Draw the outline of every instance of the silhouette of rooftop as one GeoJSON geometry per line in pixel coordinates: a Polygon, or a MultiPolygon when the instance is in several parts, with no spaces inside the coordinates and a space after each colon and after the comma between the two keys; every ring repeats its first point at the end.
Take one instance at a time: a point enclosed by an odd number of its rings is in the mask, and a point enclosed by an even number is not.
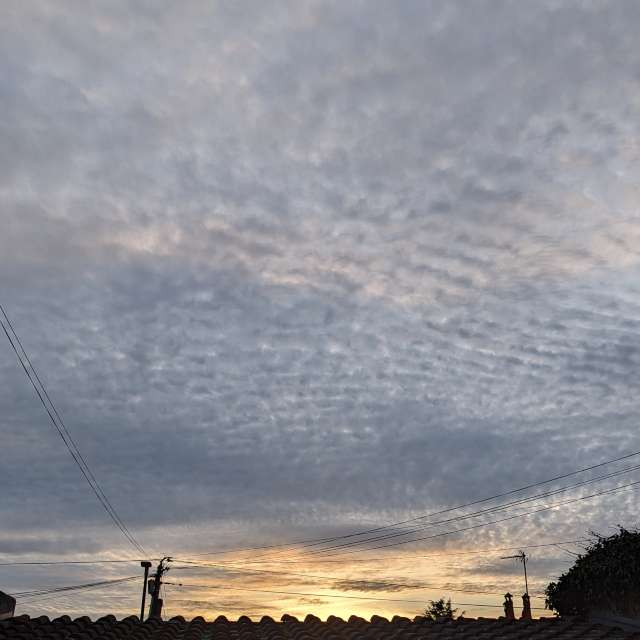
{"type": "Polygon", "coordinates": [[[417,617],[412,620],[397,616],[390,620],[374,615],[370,621],[352,615],[347,621],[331,616],[324,622],[310,614],[302,621],[285,614],[278,622],[266,615],[256,622],[243,615],[236,621],[231,621],[222,615],[210,622],[199,616],[187,621],[179,615],[167,621],[152,620],[141,623],[135,615],[118,621],[112,614],[93,621],[87,616],[74,619],[64,616],[58,618],[19,616],[0,622],[0,639],[5,640],[130,640],[360,640],[525,640],[564,640],[575,639],[598,640],[640,640],[640,633],[627,631],[615,627],[573,619],[542,618],[531,621],[483,618],[433,622],[417,617]]]}

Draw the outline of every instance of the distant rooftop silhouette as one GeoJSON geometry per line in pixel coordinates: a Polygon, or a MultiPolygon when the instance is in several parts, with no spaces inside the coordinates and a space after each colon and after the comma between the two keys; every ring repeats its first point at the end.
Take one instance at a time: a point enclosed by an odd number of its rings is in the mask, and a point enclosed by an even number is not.
{"type": "Polygon", "coordinates": [[[75,619],[65,616],[51,620],[45,616],[32,618],[23,615],[0,622],[0,640],[95,640],[99,638],[111,640],[360,640],[519,640],[568,639],[611,640],[640,640],[640,634],[601,624],[595,624],[574,619],[543,618],[536,620],[516,620],[479,618],[433,622],[420,617],[412,619],[396,616],[390,620],[375,615],[369,621],[353,615],[346,621],[331,615],[325,622],[310,614],[302,621],[285,613],[279,622],[265,615],[258,622],[242,615],[236,622],[220,616],[210,623],[200,616],[188,621],[179,615],[167,621],[152,620],[141,623],[135,615],[119,621],[111,614],[93,621],[86,616],[75,619]]]}

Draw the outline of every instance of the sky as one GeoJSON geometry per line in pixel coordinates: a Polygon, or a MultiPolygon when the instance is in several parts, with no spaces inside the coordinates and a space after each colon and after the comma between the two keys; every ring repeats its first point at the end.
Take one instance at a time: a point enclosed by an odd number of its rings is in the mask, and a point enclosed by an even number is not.
{"type": "MultiPolygon", "coordinates": [[[[500,593],[523,593],[522,565],[500,558],[527,546],[532,593],[538,594],[575,559],[577,545],[530,547],[638,525],[634,487],[490,525],[488,515],[459,523],[475,528],[381,549],[362,544],[337,555],[297,545],[267,550],[233,550],[348,534],[484,498],[638,450],[640,289],[640,4],[633,1],[463,1],[97,2],[4,1],[0,28],[0,299],[75,441],[115,509],[151,557],[175,556],[165,597],[166,615],[243,615],[417,615],[429,599],[448,596],[471,616],[500,614],[500,593]],[[232,565],[199,568],[180,558],[232,565]]],[[[9,592],[141,575],[137,553],[107,517],[43,411],[4,334],[0,334],[1,439],[0,561],[132,559],[106,565],[0,566],[0,589],[9,592]]],[[[140,580],[18,605],[20,613],[124,616],[139,611],[140,580]]],[[[633,471],[534,503],[584,496],[640,479],[633,471]]],[[[636,457],[570,482],[631,466],[636,457]]],[[[418,537],[450,531],[455,525],[438,524],[418,537]]]]}

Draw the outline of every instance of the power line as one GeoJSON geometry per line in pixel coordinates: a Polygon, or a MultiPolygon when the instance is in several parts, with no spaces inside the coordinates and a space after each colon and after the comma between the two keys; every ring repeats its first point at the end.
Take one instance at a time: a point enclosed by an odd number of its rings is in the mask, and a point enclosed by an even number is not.
{"type": "Polygon", "coordinates": [[[42,393],[34,381],[4,322],[0,319],[0,323],[19,361],[48,415],[52,423],[92,490],[107,513],[126,538],[137,550],[146,555],[146,551],[137,541],[128,529],[108,499],[67,429],[63,421],[39,376],[20,339],[3,306],[0,303],[0,309],[29,366],[41,388],[42,393]],[[45,401],[44,396],[48,400],[51,410],[45,401]],[[58,420],[58,423],[54,417],[54,413],[58,420]]]}
{"type": "Polygon", "coordinates": [[[594,493],[589,495],[571,499],[531,511],[513,515],[507,517],[492,521],[469,526],[463,528],[439,533],[428,536],[415,538],[411,540],[400,541],[372,547],[368,549],[350,549],[329,554],[330,556],[350,554],[407,544],[420,541],[432,539],[483,527],[515,519],[532,515],[556,508],[556,507],[574,503],[595,497],[610,494],[625,489],[639,485],[640,481],[636,481],[615,488],[594,493]]]}
{"type": "Polygon", "coordinates": [[[635,466],[576,483],[568,486],[512,501],[502,505],[498,505],[473,512],[469,514],[463,514],[439,521],[427,523],[418,527],[401,531],[349,542],[344,542],[340,544],[311,551],[311,555],[322,555],[329,551],[360,545],[370,542],[374,542],[387,539],[400,537],[413,534],[426,529],[439,525],[477,517],[490,513],[502,511],[512,506],[516,506],[530,502],[537,499],[551,496],[575,488],[588,484],[613,477],[639,469],[640,465],[635,466]]]}
{"type": "Polygon", "coordinates": [[[128,582],[138,579],[138,576],[132,576],[130,577],[81,585],[75,585],[70,587],[56,588],[49,590],[42,590],[38,593],[32,593],[29,595],[20,596],[15,594],[13,595],[18,599],[21,606],[27,604],[48,600],[64,596],[73,595],[79,591],[109,587],[128,582]],[[28,598],[23,600],[22,597],[28,598]]]}
{"type": "Polygon", "coordinates": [[[440,525],[478,517],[488,514],[503,511],[511,507],[525,504],[542,498],[546,498],[566,491],[628,473],[640,469],[640,464],[624,469],[569,485],[503,504],[446,519],[428,523],[415,528],[379,536],[375,536],[361,540],[348,542],[312,551],[311,555],[323,554],[328,551],[350,547],[377,541],[411,535],[420,531],[440,525]]]}
{"type": "MultiPolygon", "coordinates": [[[[409,523],[491,501],[521,492],[529,489],[573,476],[640,455],[640,450],[625,455],[550,478],[476,500],[437,511],[381,526],[347,534],[337,536],[294,541],[286,543],[218,550],[190,555],[194,557],[200,557],[210,555],[219,555],[249,551],[256,551],[268,549],[304,548],[364,535],[400,526],[409,523]]],[[[272,554],[267,553],[254,557],[266,557],[272,554]]]]}
{"type": "MultiPolygon", "coordinates": [[[[359,562],[364,563],[371,562],[395,560],[411,560],[444,556],[452,556],[485,553],[483,554],[491,554],[505,551],[536,548],[554,547],[558,544],[577,544],[591,541],[587,538],[538,544],[521,544],[517,546],[492,548],[485,549],[450,552],[433,553],[426,555],[382,556],[370,558],[358,558],[349,560],[350,563],[359,562]]],[[[308,558],[303,558],[299,559],[288,560],[276,559],[247,559],[236,561],[231,560],[219,561],[222,566],[232,566],[237,563],[252,564],[269,564],[275,562],[279,564],[299,564],[303,562],[308,562],[308,558]]],[[[313,557],[313,562],[326,563],[343,563],[345,560],[320,557],[313,557]]]]}
{"type": "MultiPolygon", "coordinates": [[[[348,578],[322,575],[310,574],[302,572],[294,572],[271,570],[266,570],[225,566],[216,564],[188,562],[196,566],[188,567],[173,567],[174,570],[203,569],[211,568],[216,569],[222,569],[230,573],[253,574],[257,573],[287,576],[300,576],[312,579],[318,579],[329,580],[337,584],[346,582],[357,583],[364,583],[371,582],[382,583],[386,586],[393,587],[398,587],[408,589],[426,589],[447,590],[455,592],[474,594],[497,595],[504,595],[500,593],[483,590],[475,590],[456,587],[437,585],[419,582],[420,583],[402,583],[394,582],[385,578],[373,578],[368,580],[361,578],[348,578]]],[[[189,561],[180,560],[184,563],[189,561]]]]}
{"type": "MultiPolygon", "coordinates": [[[[522,544],[515,546],[435,553],[425,555],[385,556],[369,558],[361,558],[351,559],[350,563],[361,563],[394,560],[411,560],[444,556],[453,556],[475,554],[489,554],[512,550],[554,547],[565,544],[578,544],[591,541],[587,537],[573,540],[564,540],[539,544],[522,544]]],[[[139,563],[141,559],[99,559],[95,560],[79,560],[57,561],[46,560],[30,561],[0,562],[0,566],[36,566],[69,565],[120,564],[139,563]]],[[[275,560],[261,559],[244,559],[240,561],[226,560],[218,561],[215,566],[232,567],[236,564],[269,564],[275,560]]],[[[343,560],[318,557],[314,558],[314,562],[327,563],[342,563],[343,560]]],[[[277,564],[298,564],[308,561],[305,559],[283,560],[277,559],[277,564]]],[[[176,558],[182,562],[188,562],[188,559],[176,558]]],[[[160,558],[152,558],[153,561],[159,561],[160,558]]]]}
{"type": "Polygon", "coordinates": [[[60,424],[61,430],[52,416],[39,391],[36,387],[3,323],[3,328],[27,375],[65,444],[98,498],[116,524],[131,543],[146,556],[146,551],[135,539],[119,516],[107,497],[67,429],[55,405],[51,399],[19,337],[3,306],[0,303],[0,309],[26,360],[60,424]],[[73,450],[69,447],[70,442],[73,450]]]}
{"type": "MultiPolygon", "coordinates": [[[[493,554],[501,552],[522,549],[532,549],[554,547],[560,545],[585,543],[591,540],[587,538],[535,544],[522,544],[515,546],[490,548],[448,552],[432,553],[425,555],[384,556],[369,558],[358,558],[350,559],[349,563],[362,563],[395,560],[412,560],[444,556],[448,557],[453,556],[479,554],[493,554]]],[[[40,566],[63,565],[124,564],[138,563],[141,559],[121,560],[99,559],[97,560],[44,561],[31,561],[1,562],[0,566],[40,566]]],[[[215,564],[203,563],[180,558],[175,558],[181,562],[206,566],[218,566],[232,569],[239,564],[243,565],[250,564],[269,564],[275,560],[261,559],[254,560],[246,559],[239,561],[227,560],[219,561],[215,564]]],[[[318,557],[314,558],[314,562],[324,563],[343,563],[344,560],[318,557]]],[[[277,564],[299,564],[307,559],[282,560],[277,559],[277,564]]],[[[154,562],[160,558],[152,558],[154,562]]],[[[180,567],[172,567],[177,570],[180,567]]]]}
{"type": "MultiPolygon", "coordinates": [[[[614,472],[554,490],[546,492],[511,502],[504,505],[500,505],[486,509],[444,520],[434,522],[415,529],[359,541],[348,543],[311,552],[311,557],[321,557],[326,552],[369,542],[376,541],[408,535],[429,528],[442,524],[447,524],[453,522],[477,517],[491,513],[502,511],[512,506],[520,505],[535,500],[542,498],[549,497],[568,490],[627,473],[639,469],[640,465],[636,466],[614,472]]],[[[280,561],[276,557],[275,559],[257,560],[248,559],[242,562],[249,562],[254,563],[280,561]]],[[[330,562],[342,562],[338,560],[326,560],[330,562]]],[[[541,546],[555,546],[554,543],[549,545],[538,545],[541,546]]],[[[583,542],[586,540],[582,539],[577,541],[570,542],[583,542]]],[[[372,549],[362,549],[356,551],[366,551],[372,549]]],[[[390,558],[380,558],[380,560],[387,560],[390,558]]],[[[364,559],[363,562],[369,561],[369,559],[364,559]]],[[[326,555],[339,555],[330,553],[326,555]]],[[[522,516],[527,514],[518,514],[522,516]]],[[[522,547],[521,544],[517,549],[522,547]]],[[[412,540],[404,542],[412,542],[412,540]]],[[[381,547],[373,547],[375,549],[381,547]]],[[[420,540],[426,538],[419,538],[420,540]]]]}
{"type": "Polygon", "coordinates": [[[556,543],[555,547],[564,552],[575,557],[580,557],[580,554],[574,552],[564,548],[561,545],[557,544],[556,543]]]}
{"type": "Polygon", "coordinates": [[[111,580],[99,581],[77,585],[72,585],[52,587],[44,587],[40,589],[34,589],[29,591],[15,592],[11,595],[17,599],[39,595],[46,595],[51,593],[66,592],[86,589],[112,585],[138,579],[140,576],[128,576],[130,577],[119,578],[111,580]]]}
{"type": "MultiPolygon", "coordinates": [[[[39,603],[45,601],[53,600],[61,598],[71,598],[83,595],[82,592],[72,592],[70,593],[55,593],[52,595],[38,596],[28,599],[24,600],[20,600],[19,603],[22,606],[34,603],[39,603]]],[[[130,598],[130,596],[128,595],[125,597],[130,598]]]]}
{"type": "MultiPolygon", "coordinates": [[[[424,600],[386,598],[367,596],[354,596],[339,594],[334,594],[312,593],[291,591],[271,590],[259,589],[240,587],[223,586],[167,582],[167,584],[177,586],[188,588],[200,588],[214,590],[231,590],[252,592],[289,595],[329,598],[337,598],[363,600],[386,601],[391,602],[414,603],[424,604],[424,600]]],[[[458,606],[477,607],[498,608],[502,609],[502,605],[493,605],[481,603],[462,603],[456,602],[451,605],[458,606]]],[[[530,607],[535,610],[546,610],[542,607],[530,607]]]]}
{"type": "MultiPolygon", "coordinates": [[[[100,564],[123,563],[131,564],[132,563],[137,563],[142,560],[138,559],[114,560],[103,559],[99,560],[82,560],[60,561],[28,561],[6,562],[0,562],[0,566],[39,566],[62,565],[89,565],[100,564]]],[[[152,560],[158,560],[157,558],[152,560]]]]}

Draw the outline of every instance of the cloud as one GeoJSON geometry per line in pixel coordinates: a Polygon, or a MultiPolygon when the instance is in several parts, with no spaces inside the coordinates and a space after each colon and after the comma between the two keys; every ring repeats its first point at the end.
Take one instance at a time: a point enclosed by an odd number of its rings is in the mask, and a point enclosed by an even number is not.
{"type": "Polygon", "coordinates": [[[277,611],[277,608],[270,606],[263,602],[251,602],[245,600],[241,603],[234,599],[229,598],[219,599],[217,596],[210,599],[188,599],[184,598],[175,600],[175,604],[183,610],[189,611],[193,615],[203,615],[203,612],[208,613],[207,619],[213,619],[218,616],[218,611],[236,612],[240,615],[247,615],[247,612],[258,611],[263,612],[266,616],[271,611],[277,611]]]}
{"type": "Polygon", "coordinates": [[[298,601],[299,604],[318,605],[323,605],[330,604],[330,601],[322,599],[323,598],[299,598],[298,601]]]}
{"type": "Polygon", "coordinates": [[[75,534],[71,535],[62,535],[57,531],[40,530],[36,535],[16,537],[0,537],[0,554],[11,556],[33,553],[54,554],[72,549],[77,553],[86,553],[90,554],[102,551],[105,543],[99,542],[88,536],[75,534]]]}
{"type": "Polygon", "coordinates": [[[382,580],[341,580],[334,583],[333,588],[342,591],[350,591],[373,592],[377,591],[386,592],[395,592],[421,588],[421,584],[413,584],[407,583],[400,584],[389,582],[382,580]]]}
{"type": "MultiPolygon", "coordinates": [[[[4,303],[74,438],[123,519],[153,553],[181,552],[329,536],[411,517],[497,493],[633,450],[638,418],[638,199],[637,44],[638,6],[617,2],[462,3],[292,2],[279,5],[211,4],[94,7],[44,3],[11,5],[0,28],[0,145],[0,289],[4,303]]],[[[0,344],[0,404],[3,408],[2,518],[5,554],[87,554],[123,550],[119,538],[40,408],[7,344],[0,344]]],[[[398,554],[475,545],[509,546],[545,535],[578,536],[591,529],[634,518],[631,492],[550,512],[394,549],[398,554]]]]}

